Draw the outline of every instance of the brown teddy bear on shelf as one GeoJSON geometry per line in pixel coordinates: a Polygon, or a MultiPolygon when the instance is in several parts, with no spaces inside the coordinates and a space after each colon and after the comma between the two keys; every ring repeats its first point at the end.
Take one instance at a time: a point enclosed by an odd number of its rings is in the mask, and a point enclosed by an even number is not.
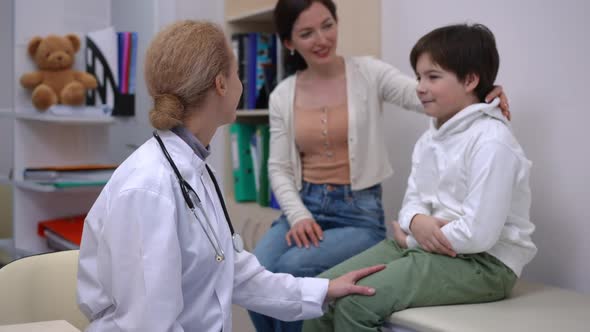
{"type": "Polygon", "coordinates": [[[80,49],[80,39],[75,35],[69,34],[64,36],[49,35],[45,38],[35,37],[28,43],[28,53],[33,59],[39,70],[22,75],[20,82],[23,87],[32,89],[32,103],[38,110],[46,110],[52,105],[59,103],[69,105],[79,105],[84,104],[86,89],[97,88],[97,80],[87,72],[76,71],[72,69],[75,58],[75,53],[80,49]]]}

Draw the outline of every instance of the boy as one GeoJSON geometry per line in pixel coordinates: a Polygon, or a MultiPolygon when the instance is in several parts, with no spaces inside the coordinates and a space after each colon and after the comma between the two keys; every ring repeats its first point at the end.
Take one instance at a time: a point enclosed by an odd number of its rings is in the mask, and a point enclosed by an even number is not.
{"type": "Polygon", "coordinates": [[[494,301],[507,297],[524,266],[535,256],[536,248],[529,237],[535,228],[529,219],[530,200],[529,177],[530,165],[495,101],[490,104],[482,103],[484,97],[492,88],[500,64],[493,34],[485,26],[461,24],[436,29],[421,38],[411,51],[410,60],[419,81],[417,92],[427,114],[433,118],[430,127],[416,143],[412,158],[412,168],[398,223],[393,222],[394,240],[387,240],[325,272],[322,277],[331,278],[361,267],[385,263],[386,269],[362,280],[359,284],[375,287],[377,295],[371,298],[354,296],[337,301],[323,317],[305,322],[304,331],[378,331],[383,322],[394,312],[413,307],[494,301]]]}

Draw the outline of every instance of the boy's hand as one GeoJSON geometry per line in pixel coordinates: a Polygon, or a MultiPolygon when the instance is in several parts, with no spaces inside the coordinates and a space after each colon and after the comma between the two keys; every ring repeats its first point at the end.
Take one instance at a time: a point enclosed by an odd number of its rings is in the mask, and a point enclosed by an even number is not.
{"type": "Polygon", "coordinates": [[[319,247],[319,241],[323,240],[323,232],[320,226],[315,220],[311,219],[306,219],[299,221],[294,225],[290,229],[285,236],[288,246],[292,246],[291,237],[299,249],[303,246],[309,248],[311,242],[315,247],[319,247]]]}
{"type": "Polygon", "coordinates": [[[447,255],[454,258],[456,255],[450,243],[441,230],[442,227],[448,223],[448,221],[430,216],[420,214],[416,214],[411,221],[410,227],[412,234],[421,247],[428,252],[437,253],[447,255]]]}
{"type": "Polygon", "coordinates": [[[394,239],[400,248],[401,247],[402,249],[406,249],[408,248],[407,243],[407,236],[408,236],[401,228],[401,227],[397,221],[392,221],[392,227],[393,231],[394,239]]]}
{"type": "Polygon", "coordinates": [[[352,294],[357,294],[370,296],[375,294],[375,289],[370,287],[356,285],[357,281],[367,276],[382,270],[385,268],[385,265],[377,265],[349,272],[335,279],[330,280],[326,298],[327,302],[352,294]]]}

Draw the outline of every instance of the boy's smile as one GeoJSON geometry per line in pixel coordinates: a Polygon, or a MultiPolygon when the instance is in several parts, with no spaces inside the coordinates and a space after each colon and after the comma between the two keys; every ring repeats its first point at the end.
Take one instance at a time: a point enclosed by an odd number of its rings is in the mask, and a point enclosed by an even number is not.
{"type": "Polygon", "coordinates": [[[446,70],[433,62],[430,55],[426,53],[419,56],[416,66],[416,73],[418,81],[417,92],[418,96],[422,103],[427,114],[437,119],[437,123],[439,127],[453,116],[464,108],[472,104],[479,102],[474,92],[475,87],[477,87],[478,80],[477,76],[469,75],[463,83],[458,79],[455,73],[446,70]]]}

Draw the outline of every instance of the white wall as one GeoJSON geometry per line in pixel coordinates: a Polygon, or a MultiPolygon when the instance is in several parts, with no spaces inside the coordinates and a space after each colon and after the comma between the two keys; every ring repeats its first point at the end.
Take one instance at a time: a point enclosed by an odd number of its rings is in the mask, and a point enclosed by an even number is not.
{"type": "MultiPolygon", "coordinates": [[[[590,52],[590,22],[587,16],[590,11],[590,2],[583,0],[531,0],[511,1],[507,0],[487,1],[456,0],[452,1],[424,0],[384,0],[382,4],[382,42],[383,58],[409,74],[413,73],[409,64],[409,51],[420,36],[437,27],[451,23],[478,22],[487,25],[495,34],[501,58],[501,63],[497,82],[503,86],[508,95],[513,116],[512,122],[515,134],[533,163],[531,183],[533,194],[531,217],[537,228],[533,238],[539,249],[537,257],[525,269],[523,278],[541,281],[590,294],[590,261],[586,258],[590,248],[590,225],[588,207],[590,200],[590,182],[587,171],[590,160],[590,134],[587,129],[590,118],[587,101],[590,72],[590,63],[587,59],[590,52]]],[[[415,141],[426,126],[425,117],[401,111],[387,105],[386,123],[388,135],[386,139],[390,144],[390,158],[397,172],[385,185],[385,199],[390,203],[387,207],[387,216],[394,218],[400,206],[410,165],[410,155],[415,141]]]]}
{"type": "Polygon", "coordinates": [[[110,147],[111,158],[117,162],[121,162],[139,146],[149,138],[153,129],[149,123],[148,113],[152,106],[144,80],[143,65],[146,50],[157,29],[156,25],[157,13],[155,9],[156,0],[127,0],[123,1],[111,1],[111,23],[117,31],[133,31],[138,33],[138,42],[135,103],[135,117],[119,117],[115,124],[111,126],[109,134],[112,143],[110,147]]]}
{"type": "MultiPolygon", "coordinates": [[[[176,0],[176,19],[185,19],[208,20],[214,22],[223,26],[224,20],[224,0],[218,0],[212,1],[210,0],[176,0]]],[[[220,187],[224,188],[225,179],[223,179],[225,158],[225,141],[223,129],[221,127],[216,133],[210,145],[210,148],[212,152],[207,161],[212,164],[219,178],[220,187]]]]}
{"type": "MultiPolygon", "coordinates": [[[[115,160],[122,160],[139,145],[149,138],[153,129],[150,124],[148,113],[153,105],[146,88],[143,76],[143,65],[145,53],[150,41],[159,30],[175,21],[183,19],[205,19],[219,23],[223,22],[224,1],[192,0],[126,0],[126,1],[112,1],[112,21],[117,30],[139,31],[137,85],[135,117],[121,120],[112,128],[111,133],[114,142],[122,143],[114,147],[112,153],[115,160]],[[130,12],[134,12],[132,16],[126,15],[130,12]]],[[[217,134],[211,144],[212,154],[209,161],[213,164],[216,169],[221,170],[224,159],[224,148],[222,139],[217,134]]]]}
{"type": "Polygon", "coordinates": [[[13,99],[12,101],[13,91],[13,27],[14,5],[12,1],[0,1],[0,59],[3,59],[0,63],[0,239],[11,237],[12,231],[12,195],[10,185],[6,182],[8,179],[13,160],[13,120],[12,115],[13,99]]]}
{"type": "MultiPolygon", "coordinates": [[[[0,63],[0,112],[3,110],[11,109],[13,104],[12,99],[13,83],[12,85],[13,71],[13,51],[12,47],[13,43],[14,5],[12,1],[0,1],[0,59],[3,59],[0,63]]],[[[0,121],[7,122],[10,120],[6,120],[2,117],[0,121]]]]}
{"type": "Polygon", "coordinates": [[[12,98],[13,88],[13,27],[14,5],[11,1],[0,1],[0,59],[3,59],[0,63],[0,239],[11,237],[12,231],[12,195],[11,188],[7,181],[12,167],[13,155],[13,125],[12,110],[13,102],[12,98]]]}

